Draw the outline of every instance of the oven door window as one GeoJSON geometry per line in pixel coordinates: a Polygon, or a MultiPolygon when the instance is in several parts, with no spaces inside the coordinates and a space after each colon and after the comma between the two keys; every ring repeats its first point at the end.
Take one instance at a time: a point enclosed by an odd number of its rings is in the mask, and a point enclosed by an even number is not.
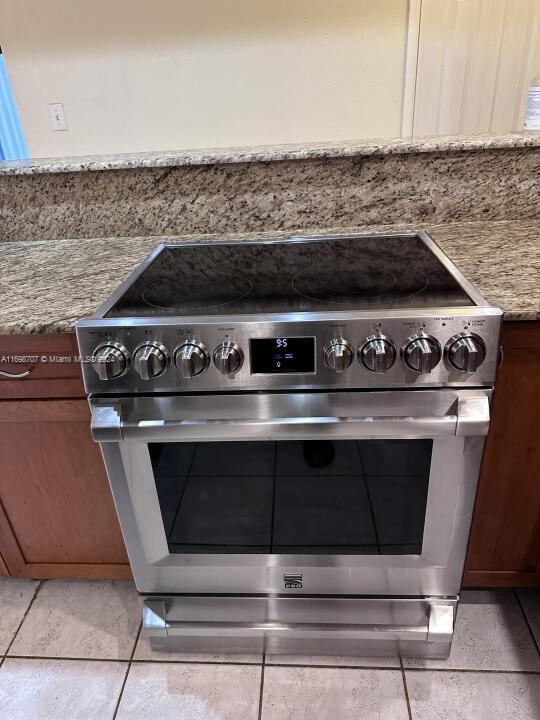
{"type": "Polygon", "coordinates": [[[149,448],[159,502],[170,553],[252,553],[421,555],[433,440],[337,440],[312,441],[173,443],[152,443],[149,448]]]}

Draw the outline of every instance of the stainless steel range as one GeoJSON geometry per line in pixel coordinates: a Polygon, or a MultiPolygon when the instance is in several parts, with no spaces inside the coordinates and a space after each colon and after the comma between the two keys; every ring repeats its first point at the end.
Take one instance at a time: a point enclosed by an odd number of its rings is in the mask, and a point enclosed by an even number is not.
{"type": "Polygon", "coordinates": [[[144,627],[154,648],[329,654],[396,654],[445,658],[449,652],[482,450],[489,423],[489,404],[497,369],[501,310],[489,306],[425,233],[290,238],[284,241],[197,243],[159,246],[94,315],[76,325],[81,354],[91,359],[82,366],[92,412],[92,433],[100,443],[143,609],[144,627]]]}

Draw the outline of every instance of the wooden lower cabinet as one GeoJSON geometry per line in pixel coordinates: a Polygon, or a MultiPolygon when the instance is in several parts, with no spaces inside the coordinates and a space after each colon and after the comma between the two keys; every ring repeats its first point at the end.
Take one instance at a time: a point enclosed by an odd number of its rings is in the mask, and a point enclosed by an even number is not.
{"type": "Polygon", "coordinates": [[[484,455],[474,515],[464,578],[464,586],[515,586],[540,585],[540,323],[508,323],[503,326],[504,361],[499,374],[492,409],[492,420],[484,455]]]}
{"type": "Polygon", "coordinates": [[[42,399],[34,400],[0,401],[0,551],[7,570],[12,576],[40,578],[76,577],[81,578],[130,578],[130,569],[99,447],[91,438],[89,408],[86,399],[42,399]]]}

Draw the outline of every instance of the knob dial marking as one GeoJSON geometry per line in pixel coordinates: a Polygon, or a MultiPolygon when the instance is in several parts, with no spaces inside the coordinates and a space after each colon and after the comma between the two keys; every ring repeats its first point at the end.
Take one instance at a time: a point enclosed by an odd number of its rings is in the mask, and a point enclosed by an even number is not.
{"type": "Polygon", "coordinates": [[[381,335],[374,335],[367,338],[363,345],[358,349],[358,357],[362,365],[371,372],[379,374],[383,374],[394,365],[396,357],[396,349],[394,344],[388,337],[381,335]]]}
{"type": "Polygon", "coordinates": [[[441,348],[439,343],[435,338],[423,333],[417,335],[411,336],[406,344],[402,347],[402,354],[403,360],[408,368],[420,374],[427,374],[435,368],[441,359],[441,348]]]}
{"type": "Polygon", "coordinates": [[[109,380],[119,378],[127,371],[129,364],[129,353],[125,347],[117,343],[106,343],[97,347],[94,353],[92,365],[100,380],[109,380]]]}
{"type": "Polygon", "coordinates": [[[352,363],[354,355],[354,350],[351,344],[347,340],[334,338],[323,347],[325,363],[330,369],[337,373],[341,373],[348,369],[352,363]]]}
{"type": "Polygon", "coordinates": [[[183,377],[187,379],[197,376],[205,372],[208,367],[210,361],[209,356],[203,343],[193,340],[178,347],[175,352],[174,361],[176,367],[183,377]]]}
{"type": "Polygon", "coordinates": [[[486,356],[486,350],[484,342],[479,336],[473,333],[465,332],[461,332],[450,338],[445,348],[446,357],[451,367],[462,372],[471,373],[476,371],[484,361],[486,356]]]}
{"type": "Polygon", "coordinates": [[[169,355],[165,347],[159,343],[151,342],[147,342],[136,348],[133,354],[132,362],[134,369],[143,380],[148,380],[156,378],[163,374],[167,369],[170,360],[169,355]]]}
{"type": "Polygon", "coordinates": [[[227,341],[217,346],[213,354],[213,362],[217,369],[224,375],[232,376],[241,369],[244,359],[244,354],[240,347],[233,342],[227,341]]]}

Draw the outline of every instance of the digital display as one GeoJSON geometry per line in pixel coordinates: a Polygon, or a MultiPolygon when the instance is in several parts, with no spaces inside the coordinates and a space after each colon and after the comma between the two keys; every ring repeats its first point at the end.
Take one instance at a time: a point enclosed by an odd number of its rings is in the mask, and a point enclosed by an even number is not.
{"type": "Polygon", "coordinates": [[[251,372],[255,374],[294,373],[313,373],[315,369],[315,339],[311,337],[281,337],[277,338],[250,339],[251,372]]]}

